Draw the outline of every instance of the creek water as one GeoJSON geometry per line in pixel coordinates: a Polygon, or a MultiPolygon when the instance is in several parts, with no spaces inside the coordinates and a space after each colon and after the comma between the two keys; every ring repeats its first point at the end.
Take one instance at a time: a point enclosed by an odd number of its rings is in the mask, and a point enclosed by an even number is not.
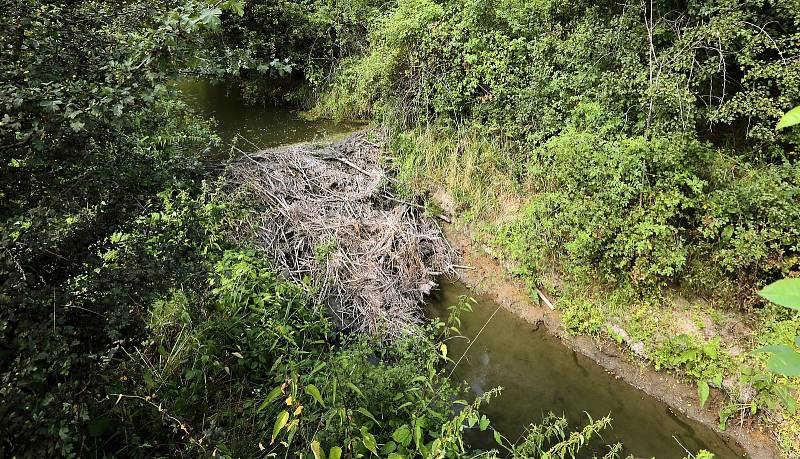
{"type": "Polygon", "coordinates": [[[327,120],[307,120],[300,117],[298,113],[287,108],[268,105],[248,105],[243,99],[241,93],[235,85],[212,81],[201,78],[182,78],[177,84],[191,107],[203,114],[214,118],[217,122],[216,131],[222,140],[222,144],[215,153],[215,157],[225,157],[229,154],[232,142],[242,151],[251,151],[302,142],[321,141],[349,133],[364,125],[353,123],[337,123],[327,120]]]}
{"type": "MultiPolygon", "coordinates": [[[[627,452],[637,457],[680,458],[686,455],[683,447],[695,452],[701,448],[714,452],[718,459],[742,457],[743,453],[737,446],[728,444],[714,431],[679,414],[675,414],[664,404],[608,374],[596,363],[564,346],[561,342],[502,308],[488,298],[470,292],[461,283],[444,283],[432,297],[428,307],[429,317],[446,316],[448,306],[458,301],[459,295],[470,295],[478,301],[472,313],[462,315],[461,334],[473,339],[482,327],[486,326],[454,371],[452,378],[458,382],[465,382],[473,395],[479,395],[492,388],[503,386],[502,394],[483,407],[495,427],[511,440],[518,438],[530,423],[540,421],[547,412],[565,416],[572,426],[584,426],[587,421],[587,413],[595,419],[610,414],[613,419],[612,428],[603,432],[602,444],[622,442],[627,452]]],[[[233,86],[193,78],[180,80],[179,86],[193,108],[217,120],[217,131],[224,143],[215,154],[223,158],[230,152],[230,144],[238,136],[237,145],[246,151],[306,141],[318,141],[341,135],[356,129],[361,125],[305,120],[289,109],[246,105],[233,86]]],[[[492,436],[469,431],[467,438],[473,447],[495,448],[492,436]]],[[[448,342],[450,356],[461,356],[469,346],[466,339],[455,339],[448,342]]]]}
{"type": "MultiPolygon", "coordinates": [[[[470,291],[461,283],[445,282],[429,301],[428,314],[432,317],[447,317],[447,306],[457,303],[460,295],[470,296],[477,301],[471,313],[462,314],[460,332],[467,339],[452,339],[447,343],[449,356],[457,361],[466,351],[463,359],[453,371],[452,378],[459,382],[465,381],[472,395],[479,395],[494,387],[503,386],[501,395],[482,407],[496,429],[513,441],[523,434],[531,422],[539,422],[547,412],[565,416],[574,428],[588,423],[587,412],[594,420],[609,414],[613,419],[611,428],[602,433],[601,445],[623,442],[624,451],[637,457],[680,458],[687,456],[683,447],[693,452],[703,449],[713,452],[717,459],[741,458],[744,454],[736,445],[727,444],[716,432],[682,415],[673,413],[667,405],[612,376],[592,360],[568,348],[557,339],[501,307],[489,298],[470,291]]],[[[487,448],[495,446],[492,434],[474,431],[467,438],[473,446],[487,448]]]]}

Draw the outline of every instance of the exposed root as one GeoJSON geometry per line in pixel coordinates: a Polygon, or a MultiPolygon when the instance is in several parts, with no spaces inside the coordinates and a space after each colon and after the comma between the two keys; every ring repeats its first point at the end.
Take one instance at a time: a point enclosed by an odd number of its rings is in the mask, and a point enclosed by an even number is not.
{"type": "Polygon", "coordinates": [[[391,339],[401,335],[409,324],[419,322],[422,317],[420,303],[435,286],[435,275],[453,274],[456,255],[435,222],[424,216],[421,206],[404,201],[393,194],[391,180],[378,163],[379,147],[368,140],[365,133],[357,133],[340,142],[325,146],[302,144],[246,154],[229,169],[228,175],[235,192],[258,210],[239,227],[233,237],[252,242],[283,272],[297,282],[309,277],[319,295],[342,327],[381,335],[391,339]]]}

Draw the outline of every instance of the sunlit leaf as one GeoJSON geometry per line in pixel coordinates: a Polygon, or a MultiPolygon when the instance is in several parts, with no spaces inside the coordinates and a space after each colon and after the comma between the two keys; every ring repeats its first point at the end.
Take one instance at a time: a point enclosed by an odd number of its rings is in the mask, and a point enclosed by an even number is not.
{"type": "Polygon", "coordinates": [[[366,416],[374,422],[379,426],[382,424],[364,407],[359,407],[356,411],[366,416]]]}
{"type": "Polygon", "coordinates": [[[755,349],[752,353],[792,353],[795,351],[791,347],[784,345],[768,345],[770,346],[765,346],[755,349]]]}
{"type": "Polygon", "coordinates": [[[382,456],[387,455],[397,450],[397,443],[394,441],[389,441],[381,448],[380,453],[382,456]]]}
{"type": "Polygon", "coordinates": [[[408,424],[404,424],[393,432],[392,437],[394,441],[395,441],[404,447],[409,447],[412,438],[410,426],[408,424]]]}
{"type": "Polygon", "coordinates": [[[313,453],[315,459],[326,459],[324,451],[321,448],[320,442],[316,440],[315,440],[311,442],[311,449],[313,453]]]}
{"type": "Polygon", "coordinates": [[[200,12],[199,17],[199,21],[206,26],[213,30],[217,29],[221,25],[221,21],[220,17],[223,12],[218,8],[206,8],[200,12]]]}
{"type": "Polygon", "coordinates": [[[698,391],[700,402],[701,408],[705,405],[710,393],[710,389],[708,383],[705,381],[698,381],[698,391]]]}
{"type": "Polygon", "coordinates": [[[763,288],[758,294],[768,300],[779,305],[800,311],[800,278],[793,278],[791,279],[782,279],[771,284],[763,288]]]}
{"type": "Polygon", "coordinates": [[[787,376],[794,377],[800,376],[800,353],[796,352],[787,353],[786,351],[781,353],[773,353],[768,362],[767,363],[767,367],[773,372],[787,376]]]}
{"type": "Polygon", "coordinates": [[[272,389],[263,402],[259,406],[255,412],[261,412],[265,407],[276,399],[281,393],[281,387],[276,387],[272,389]]]}
{"type": "Polygon", "coordinates": [[[480,431],[485,431],[488,427],[490,423],[490,420],[484,415],[482,415],[479,421],[479,427],[480,431]]]}
{"type": "Polygon", "coordinates": [[[328,455],[328,459],[340,459],[342,455],[342,450],[340,447],[336,446],[335,447],[331,447],[331,448],[328,455]]]}
{"type": "Polygon", "coordinates": [[[318,388],[314,385],[310,384],[305,387],[306,394],[307,393],[313,397],[320,405],[324,407],[325,405],[320,392],[318,388]]]}
{"type": "Polygon", "coordinates": [[[503,441],[502,436],[497,430],[493,431],[493,436],[495,441],[498,445],[503,446],[503,441]]]}
{"type": "Polygon", "coordinates": [[[368,432],[364,432],[362,439],[364,446],[370,451],[377,456],[378,455],[377,448],[377,444],[375,439],[373,435],[368,432]]]}
{"type": "Polygon", "coordinates": [[[81,122],[82,121],[75,120],[70,123],[70,127],[71,127],[73,131],[78,132],[84,129],[85,123],[81,122]]]}
{"type": "Polygon", "coordinates": [[[286,411],[281,411],[278,415],[275,421],[272,434],[271,445],[275,440],[277,436],[286,424],[289,418],[289,413],[286,411]]]}
{"type": "Polygon", "coordinates": [[[775,129],[781,129],[799,124],[800,124],[800,106],[798,106],[789,111],[790,112],[785,113],[777,125],[775,129]]]}

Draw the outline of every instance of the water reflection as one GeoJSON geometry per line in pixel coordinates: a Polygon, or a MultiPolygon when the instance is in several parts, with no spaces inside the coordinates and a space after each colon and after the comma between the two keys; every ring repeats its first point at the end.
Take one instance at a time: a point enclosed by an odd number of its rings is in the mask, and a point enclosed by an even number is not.
{"type": "MultiPolygon", "coordinates": [[[[743,453],[734,445],[729,445],[715,432],[681,415],[673,414],[667,406],[639,390],[616,379],[591,360],[567,348],[557,339],[501,308],[497,312],[455,370],[452,377],[458,381],[466,381],[473,395],[477,396],[494,387],[503,386],[503,393],[484,409],[495,427],[511,439],[519,438],[531,422],[539,422],[547,412],[566,416],[572,426],[584,426],[587,422],[586,412],[595,420],[610,413],[613,419],[612,428],[604,432],[600,444],[623,443],[626,451],[640,457],[681,458],[687,455],[677,440],[690,451],[711,450],[720,459],[741,457],[743,453]]],[[[485,297],[475,296],[478,301],[473,313],[463,315],[461,331],[466,337],[474,337],[497,308],[497,304],[485,297]]],[[[462,284],[445,284],[431,302],[430,314],[440,316],[447,314],[446,307],[457,302],[459,294],[471,294],[462,284]]],[[[496,446],[491,435],[472,432],[468,438],[473,446],[489,449],[496,446]]],[[[461,356],[468,345],[465,340],[452,340],[448,344],[450,356],[461,356]]]]}
{"type": "Polygon", "coordinates": [[[286,108],[263,105],[245,105],[238,88],[234,85],[198,78],[185,78],[180,80],[179,86],[191,106],[203,114],[214,118],[218,122],[216,131],[223,141],[223,145],[215,153],[224,158],[230,151],[231,141],[238,135],[237,147],[245,151],[251,151],[299,142],[318,141],[337,135],[348,133],[363,127],[359,124],[347,123],[337,123],[327,120],[319,120],[311,121],[300,118],[297,113],[286,108]]]}

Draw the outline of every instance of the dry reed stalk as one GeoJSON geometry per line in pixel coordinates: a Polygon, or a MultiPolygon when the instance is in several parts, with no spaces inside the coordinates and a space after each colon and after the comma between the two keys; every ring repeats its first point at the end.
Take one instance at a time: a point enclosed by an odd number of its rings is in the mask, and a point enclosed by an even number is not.
{"type": "Polygon", "coordinates": [[[257,209],[232,235],[241,241],[253,242],[274,263],[276,268],[295,281],[310,277],[322,303],[326,304],[341,327],[383,336],[390,339],[399,337],[422,318],[420,304],[435,286],[435,275],[452,275],[457,257],[436,223],[425,215],[419,204],[406,202],[394,195],[390,179],[379,163],[380,148],[362,132],[327,146],[304,144],[266,150],[253,154],[242,153],[242,157],[229,168],[228,176],[233,192],[257,209]]]}

